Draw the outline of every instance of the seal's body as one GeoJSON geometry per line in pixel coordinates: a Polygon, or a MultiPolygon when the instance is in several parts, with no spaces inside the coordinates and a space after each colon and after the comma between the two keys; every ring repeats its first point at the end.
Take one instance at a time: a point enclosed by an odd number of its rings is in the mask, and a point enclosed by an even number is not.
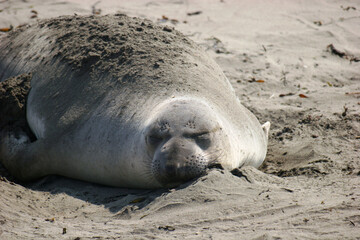
{"type": "Polygon", "coordinates": [[[113,186],[151,188],[172,186],[203,174],[209,165],[218,164],[230,169],[246,165],[260,166],[266,156],[268,122],[262,128],[255,116],[240,104],[230,84],[216,63],[203,51],[190,40],[172,28],[156,25],[149,21],[120,15],[102,16],[70,16],[41,21],[36,25],[19,30],[2,37],[0,44],[0,81],[24,73],[32,73],[31,88],[27,102],[27,122],[38,140],[31,142],[24,136],[19,137],[9,132],[2,134],[0,146],[0,159],[7,169],[20,179],[29,180],[51,174],[55,174],[113,186]]]}

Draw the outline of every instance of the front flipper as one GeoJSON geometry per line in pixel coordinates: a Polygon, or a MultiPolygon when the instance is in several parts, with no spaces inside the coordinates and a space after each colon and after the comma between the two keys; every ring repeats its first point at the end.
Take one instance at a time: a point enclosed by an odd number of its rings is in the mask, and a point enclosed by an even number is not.
{"type": "Polygon", "coordinates": [[[24,132],[20,130],[12,131],[7,129],[3,129],[0,134],[0,161],[4,166],[12,175],[20,180],[27,181],[39,178],[48,174],[48,164],[44,161],[41,153],[45,148],[42,140],[38,140],[34,142],[30,142],[30,137],[24,132]]]}

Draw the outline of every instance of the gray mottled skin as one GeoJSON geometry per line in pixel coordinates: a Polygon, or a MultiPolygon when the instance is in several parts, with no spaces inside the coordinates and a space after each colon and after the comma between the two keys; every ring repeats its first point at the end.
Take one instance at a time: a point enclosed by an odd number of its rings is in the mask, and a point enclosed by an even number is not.
{"type": "Polygon", "coordinates": [[[16,137],[10,132],[2,133],[0,145],[0,159],[9,171],[21,179],[29,180],[50,174],[55,174],[115,186],[150,188],[162,187],[187,180],[201,174],[207,165],[217,162],[230,169],[247,164],[258,167],[266,156],[268,123],[262,128],[255,116],[239,103],[230,84],[216,63],[193,42],[172,28],[156,25],[147,20],[118,15],[102,16],[69,16],[40,21],[36,25],[22,28],[0,37],[0,81],[24,73],[32,73],[31,88],[27,102],[27,122],[38,140],[30,143],[26,136],[16,137]]]}

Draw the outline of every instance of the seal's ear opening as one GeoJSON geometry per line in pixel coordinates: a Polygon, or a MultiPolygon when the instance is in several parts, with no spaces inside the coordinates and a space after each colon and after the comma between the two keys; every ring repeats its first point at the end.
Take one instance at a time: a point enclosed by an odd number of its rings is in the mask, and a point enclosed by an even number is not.
{"type": "Polygon", "coordinates": [[[270,122],[267,121],[267,122],[262,125],[262,128],[264,132],[267,139],[268,139],[268,137],[270,126],[271,125],[270,122]]]}

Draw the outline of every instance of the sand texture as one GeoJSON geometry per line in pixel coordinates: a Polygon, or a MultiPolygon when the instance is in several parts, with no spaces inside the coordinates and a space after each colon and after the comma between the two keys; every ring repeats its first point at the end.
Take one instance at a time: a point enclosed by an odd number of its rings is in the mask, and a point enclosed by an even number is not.
{"type": "MultiPolygon", "coordinates": [[[[16,181],[4,168],[0,167],[0,239],[360,239],[360,24],[360,3],[356,1],[323,0],[315,1],[230,1],[98,1],[87,2],[78,0],[66,1],[42,1],[38,0],[18,1],[0,1],[0,34],[12,34],[5,29],[35,22],[39,19],[69,15],[124,13],[130,16],[142,17],[176,29],[185,34],[206,50],[221,67],[233,86],[240,101],[256,115],[261,122],[270,121],[271,125],[267,159],[259,169],[247,167],[231,172],[215,168],[210,170],[207,175],[174,189],[152,190],[141,190],[113,188],[60,177],[50,176],[29,184],[16,181]]],[[[25,124],[11,126],[15,119],[24,115],[24,99],[31,76],[26,74],[0,84],[0,125],[5,126],[27,128],[25,124]],[[9,112],[10,105],[13,113],[5,119],[2,113],[9,112]]]]}

